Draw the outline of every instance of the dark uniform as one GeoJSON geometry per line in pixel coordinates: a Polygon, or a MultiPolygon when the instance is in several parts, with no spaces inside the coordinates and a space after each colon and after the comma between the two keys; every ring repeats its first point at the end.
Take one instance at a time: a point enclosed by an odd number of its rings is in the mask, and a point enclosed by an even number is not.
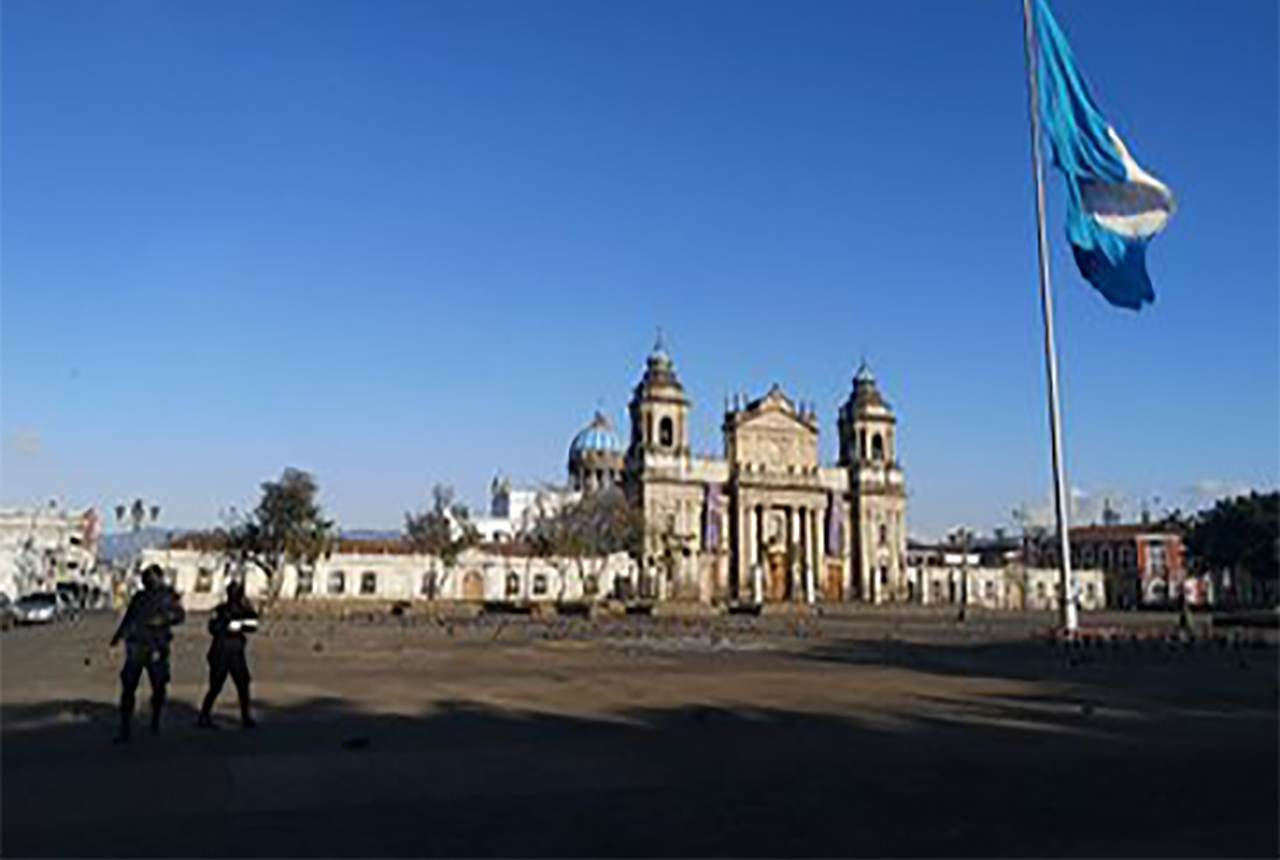
{"type": "Polygon", "coordinates": [[[250,676],[246,651],[248,634],[257,628],[257,614],[243,594],[243,587],[237,582],[228,586],[227,600],[217,606],[208,624],[209,633],[213,636],[207,658],[210,672],[209,689],[204,700],[198,722],[200,727],[212,727],[211,710],[229,674],[232,679],[238,694],[242,723],[246,727],[252,727],[255,723],[251,715],[250,676]]]}
{"type": "Polygon", "coordinates": [[[144,588],[133,597],[111,641],[112,647],[124,639],[126,648],[126,660],[121,672],[120,725],[118,740],[126,740],[130,737],[131,723],[136,703],[136,693],[143,671],[147,673],[151,689],[151,730],[158,733],[169,679],[169,647],[172,636],[171,627],[184,621],[185,613],[177,594],[163,582],[163,574],[158,566],[150,566],[142,574],[144,588]]]}

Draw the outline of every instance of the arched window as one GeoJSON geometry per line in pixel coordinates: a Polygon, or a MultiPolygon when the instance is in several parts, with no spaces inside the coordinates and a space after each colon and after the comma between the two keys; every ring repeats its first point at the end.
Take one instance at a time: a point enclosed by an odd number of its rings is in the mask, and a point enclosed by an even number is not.
{"type": "Polygon", "coordinates": [[[368,571],[361,574],[360,593],[363,595],[375,595],[377,592],[377,572],[368,571]]]}
{"type": "Polygon", "coordinates": [[[670,417],[663,417],[660,422],[659,429],[659,442],[662,447],[668,448],[673,446],[674,440],[674,432],[673,423],[670,417]]]}
{"type": "Polygon", "coordinates": [[[858,437],[861,460],[866,460],[868,455],[867,448],[867,438],[865,429],[858,431],[858,437]]]}
{"type": "Polygon", "coordinates": [[[345,573],[341,570],[336,570],[329,573],[328,590],[329,595],[342,595],[345,591],[345,573]]]}
{"type": "Polygon", "coordinates": [[[520,578],[517,573],[511,571],[506,578],[505,585],[506,597],[511,598],[518,597],[520,592],[520,578]]]}
{"type": "Polygon", "coordinates": [[[888,535],[888,529],[887,525],[882,523],[879,527],[879,543],[881,546],[885,546],[889,544],[888,535]]]}
{"type": "Polygon", "coordinates": [[[872,456],[874,460],[879,461],[884,459],[884,447],[882,435],[877,433],[872,436],[872,456]]]}

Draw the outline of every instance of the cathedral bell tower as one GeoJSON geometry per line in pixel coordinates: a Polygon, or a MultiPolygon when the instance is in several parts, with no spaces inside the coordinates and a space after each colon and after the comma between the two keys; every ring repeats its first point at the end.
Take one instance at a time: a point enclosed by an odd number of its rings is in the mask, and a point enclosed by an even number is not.
{"type": "Polygon", "coordinates": [[[647,359],[645,373],[635,389],[630,403],[631,435],[627,455],[628,464],[633,468],[641,466],[648,455],[688,457],[690,453],[688,424],[691,405],[676,375],[673,362],[659,333],[654,349],[647,359]]]}
{"type": "Polygon", "coordinates": [[[879,603],[894,600],[908,600],[915,597],[907,578],[906,562],[905,483],[896,448],[896,417],[880,393],[873,375],[864,361],[855,376],[851,395],[840,411],[838,423],[840,449],[839,464],[849,472],[851,533],[853,537],[853,584],[862,600],[879,603]]]}

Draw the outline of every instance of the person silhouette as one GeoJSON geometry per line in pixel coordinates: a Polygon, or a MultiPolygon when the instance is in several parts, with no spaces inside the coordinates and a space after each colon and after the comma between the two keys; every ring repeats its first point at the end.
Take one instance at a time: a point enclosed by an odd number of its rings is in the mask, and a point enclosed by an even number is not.
{"type": "Polygon", "coordinates": [[[153,733],[158,733],[170,675],[170,654],[171,628],[185,621],[185,613],[178,595],[165,583],[162,568],[151,564],[141,574],[143,589],[133,596],[110,642],[114,648],[123,638],[126,648],[125,662],[120,675],[122,688],[119,706],[120,724],[116,742],[124,742],[130,739],[132,718],[136,703],[136,691],[143,673],[147,674],[152,693],[150,726],[153,733]]]}
{"type": "Polygon", "coordinates": [[[209,688],[203,702],[197,725],[202,728],[215,728],[210,712],[229,674],[238,693],[242,724],[247,729],[256,724],[251,714],[250,675],[247,659],[247,634],[257,629],[257,614],[245,595],[243,584],[238,581],[233,581],[227,585],[226,600],[216,607],[207,627],[212,637],[207,659],[209,666],[209,688]]]}

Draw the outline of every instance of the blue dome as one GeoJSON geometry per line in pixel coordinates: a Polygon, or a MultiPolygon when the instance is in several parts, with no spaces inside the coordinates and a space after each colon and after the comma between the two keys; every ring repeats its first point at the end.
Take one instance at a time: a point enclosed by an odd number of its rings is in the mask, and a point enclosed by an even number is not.
{"type": "Polygon", "coordinates": [[[611,423],[604,414],[597,412],[590,424],[576,435],[572,441],[570,448],[570,457],[588,453],[610,453],[619,454],[623,453],[623,447],[619,438],[613,430],[611,423]]]}

